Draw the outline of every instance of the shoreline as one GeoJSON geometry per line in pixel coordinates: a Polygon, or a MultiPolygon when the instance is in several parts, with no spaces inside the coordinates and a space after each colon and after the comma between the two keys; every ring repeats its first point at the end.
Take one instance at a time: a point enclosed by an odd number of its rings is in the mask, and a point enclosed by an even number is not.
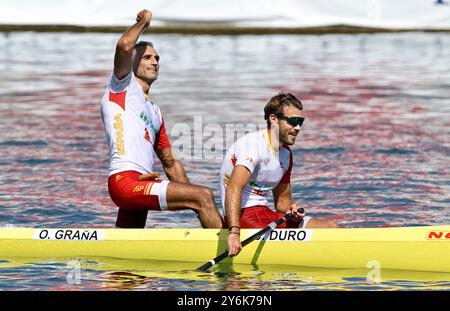
{"type": "MultiPolygon", "coordinates": [[[[418,28],[414,29],[376,28],[341,25],[314,27],[288,27],[284,28],[278,27],[240,27],[227,25],[195,24],[197,25],[187,24],[179,24],[176,26],[151,26],[151,33],[172,34],[212,35],[262,35],[281,34],[304,35],[346,34],[360,34],[383,33],[398,33],[413,32],[450,33],[450,29],[422,29],[418,28]]],[[[129,27],[123,26],[89,26],[67,25],[0,25],[0,32],[62,32],[87,33],[122,33],[129,27]]]]}

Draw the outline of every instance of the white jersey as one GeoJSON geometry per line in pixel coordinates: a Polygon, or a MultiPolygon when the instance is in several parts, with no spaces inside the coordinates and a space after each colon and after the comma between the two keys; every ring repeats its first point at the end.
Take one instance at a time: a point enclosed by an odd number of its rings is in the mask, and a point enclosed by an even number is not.
{"type": "Polygon", "coordinates": [[[226,190],[232,171],[236,165],[241,165],[247,168],[251,172],[251,176],[249,182],[243,190],[241,207],[245,208],[260,205],[265,206],[269,206],[268,194],[280,183],[290,183],[290,177],[293,161],[292,152],[288,146],[282,146],[278,152],[274,151],[270,144],[267,130],[263,130],[257,132],[249,133],[238,139],[228,151],[221,168],[220,177],[220,184],[222,205],[225,210],[225,196],[226,190]]]}
{"type": "Polygon", "coordinates": [[[148,98],[144,93],[142,88],[132,71],[128,76],[119,81],[113,74],[104,94],[101,105],[101,112],[106,134],[106,138],[110,154],[109,176],[119,172],[131,170],[146,174],[154,171],[154,149],[163,149],[169,147],[170,145],[165,129],[164,122],[159,107],[148,98]]]}

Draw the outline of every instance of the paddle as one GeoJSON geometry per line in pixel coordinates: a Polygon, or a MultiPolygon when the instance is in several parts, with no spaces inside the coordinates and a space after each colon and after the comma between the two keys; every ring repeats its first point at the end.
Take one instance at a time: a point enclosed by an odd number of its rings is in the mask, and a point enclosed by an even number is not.
{"type": "MultiPolygon", "coordinates": [[[[294,214],[288,213],[290,214],[285,214],[284,216],[273,222],[269,224],[264,228],[243,241],[241,244],[243,248],[244,247],[253,241],[260,238],[263,235],[267,232],[274,229],[281,224],[286,221],[292,218],[294,214]]],[[[227,257],[228,257],[228,250],[225,250],[223,253],[211,260],[196,269],[198,271],[205,271],[214,265],[221,261],[227,257]]],[[[299,211],[302,215],[304,213],[304,209],[300,207],[299,211]]]]}

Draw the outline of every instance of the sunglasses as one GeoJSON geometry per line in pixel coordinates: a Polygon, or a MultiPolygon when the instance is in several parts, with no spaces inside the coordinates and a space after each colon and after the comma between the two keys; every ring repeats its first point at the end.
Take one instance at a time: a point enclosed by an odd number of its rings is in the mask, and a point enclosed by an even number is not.
{"type": "Polygon", "coordinates": [[[277,118],[281,119],[286,120],[288,124],[294,127],[299,126],[301,127],[302,126],[305,119],[304,117],[287,117],[283,115],[277,115],[276,114],[277,118]]]}

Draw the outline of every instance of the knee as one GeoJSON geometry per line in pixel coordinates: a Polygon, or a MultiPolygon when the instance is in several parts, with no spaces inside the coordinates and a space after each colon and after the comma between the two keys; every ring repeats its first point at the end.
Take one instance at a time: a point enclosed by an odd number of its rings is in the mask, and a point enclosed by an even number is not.
{"type": "Polygon", "coordinates": [[[215,207],[214,196],[212,190],[206,187],[199,187],[197,195],[197,200],[199,207],[199,209],[206,210],[215,207]]]}
{"type": "Polygon", "coordinates": [[[307,223],[306,228],[339,228],[339,227],[336,222],[329,220],[318,220],[313,218],[307,223]]]}
{"type": "Polygon", "coordinates": [[[336,222],[332,221],[326,221],[326,227],[329,228],[339,228],[339,226],[336,222]]]}
{"type": "Polygon", "coordinates": [[[201,187],[200,186],[198,195],[199,201],[200,202],[202,206],[211,206],[213,203],[214,205],[214,196],[212,190],[206,187],[201,187]]]}

